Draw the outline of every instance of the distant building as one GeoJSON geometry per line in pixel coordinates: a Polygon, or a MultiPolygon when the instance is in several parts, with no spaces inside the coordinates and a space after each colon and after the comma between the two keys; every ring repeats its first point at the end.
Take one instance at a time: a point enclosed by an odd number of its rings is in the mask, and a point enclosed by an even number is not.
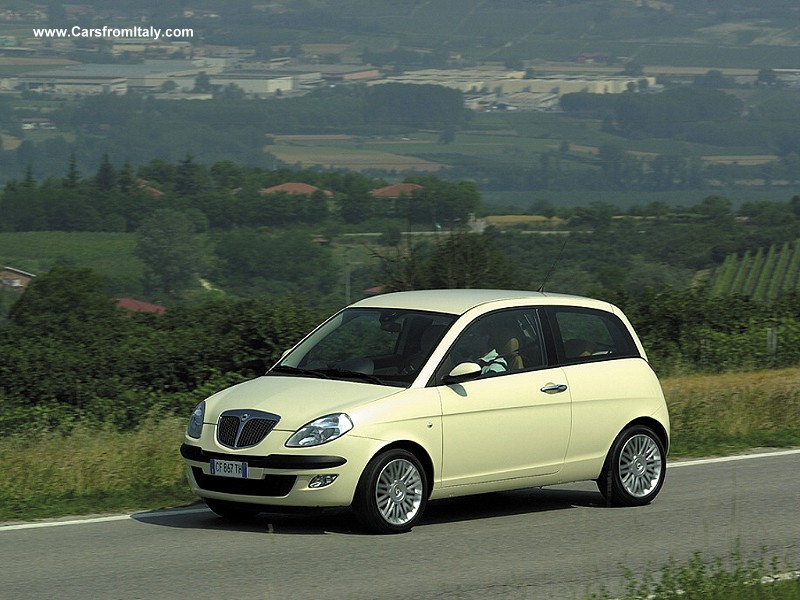
{"type": "Polygon", "coordinates": [[[370,191],[370,195],[376,198],[396,199],[405,196],[409,196],[414,192],[424,188],[421,185],[413,183],[399,183],[375,189],[370,191]]]}
{"type": "Polygon", "coordinates": [[[6,266],[0,270],[0,288],[4,290],[24,290],[29,284],[32,279],[36,277],[35,275],[9,266],[6,266]]]}
{"type": "Polygon", "coordinates": [[[166,310],[163,306],[131,298],[115,298],[118,307],[130,312],[141,312],[159,314],[164,314],[166,310]]]}
{"type": "Polygon", "coordinates": [[[73,95],[126,94],[128,90],[128,79],[115,75],[88,72],[83,70],[72,71],[60,70],[22,75],[18,77],[18,86],[21,90],[34,92],[73,95]]]}
{"type": "Polygon", "coordinates": [[[289,182],[265,188],[263,188],[258,192],[263,195],[267,195],[273,193],[284,193],[302,195],[312,195],[317,192],[321,192],[327,197],[332,197],[333,195],[331,191],[324,190],[312,185],[300,182],[289,182]]]}
{"type": "Polygon", "coordinates": [[[371,67],[356,67],[344,65],[342,66],[330,66],[326,67],[321,65],[317,65],[322,71],[322,76],[324,80],[332,83],[341,83],[358,81],[373,80],[381,76],[379,69],[371,67]]]}
{"type": "Polygon", "coordinates": [[[228,71],[209,77],[210,85],[222,89],[232,84],[242,90],[245,94],[259,96],[290,92],[296,89],[298,84],[296,78],[290,75],[283,76],[263,71],[234,70],[236,71],[228,71]]]}
{"type": "Polygon", "coordinates": [[[17,121],[21,124],[22,129],[29,130],[38,128],[43,129],[56,129],[56,125],[48,118],[43,118],[22,118],[17,121]]]}
{"type": "Polygon", "coordinates": [[[88,64],[72,65],[63,68],[23,74],[17,78],[19,88],[25,91],[45,92],[59,94],[81,95],[98,94],[125,94],[130,88],[149,89],[159,89],[166,81],[177,78],[195,77],[203,73],[211,75],[221,71],[223,63],[204,60],[193,61],[183,60],[147,60],[140,64],[88,64]]]}
{"type": "Polygon", "coordinates": [[[642,76],[637,77],[619,76],[559,75],[527,78],[524,71],[511,71],[498,68],[477,67],[468,69],[428,69],[413,71],[369,82],[368,85],[379,85],[392,82],[410,84],[434,84],[461,90],[465,95],[465,105],[476,110],[496,109],[498,103],[503,105],[502,110],[546,110],[555,107],[560,96],[568,93],[585,92],[597,94],[618,94],[628,91],[631,86],[638,90],[643,80],[647,82],[646,89],[656,88],[656,77],[642,76]]]}

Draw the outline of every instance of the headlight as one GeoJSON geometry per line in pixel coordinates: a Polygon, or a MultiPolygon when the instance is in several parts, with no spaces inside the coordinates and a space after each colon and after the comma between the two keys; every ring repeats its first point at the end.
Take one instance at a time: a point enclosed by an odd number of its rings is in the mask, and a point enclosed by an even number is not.
{"type": "Polygon", "coordinates": [[[186,432],[188,436],[198,440],[201,437],[204,420],[205,409],[206,407],[206,402],[202,401],[195,409],[190,418],[186,432]]]}
{"type": "Polygon", "coordinates": [[[285,445],[288,447],[307,447],[320,445],[336,439],[349,431],[353,428],[353,424],[350,418],[344,413],[338,413],[319,418],[303,426],[289,438],[285,445]]]}

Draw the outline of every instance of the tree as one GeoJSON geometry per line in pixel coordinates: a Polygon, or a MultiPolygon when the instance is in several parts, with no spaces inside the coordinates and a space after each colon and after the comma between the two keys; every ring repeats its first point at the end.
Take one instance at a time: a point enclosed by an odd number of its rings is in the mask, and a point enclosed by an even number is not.
{"type": "Polygon", "coordinates": [[[732,207],[732,202],[726,197],[718,195],[710,195],[703,199],[701,203],[693,208],[699,213],[703,215],[709,219],[715,221],[726,221],[733,218],[732,207]]]}
{"type": "Polygon", "coordinates": [[[206,93],[211,92],[212,86],[208,74],[204,72],[200,72],[196,77],[194,87],[192,91],[198,93],[206,93]]]}
{"type": "Polygon", "coordinates": [[[395,246],[393,253],[383,253],[373,250],[373,254],[380,262],[383,278],[383,284],[387,291],[399,291],[430,288],[510,288],[517,287],[516,271],[490,237],[478,234],[455,232],[439,240],[433,248],[409,242],[406,247],[395,246]]]}
{"type": "Polygon", "coordinates": [[[436,85],[421,85],[394,83],[389,83],[368,88],[364,110],[365,120],[369,123],[383,123],[406,127],[435,128],[441,130],[455,129],[463,122],[465,114],[463,95],[460,91],[436,85]]]}
{"type": "Polygon", "coordinates": [[[115,304],[104,292],[104,280],[96,273],[89,269],[79,269],[57,266],[46,273],[35,278],[18,301],[12,307],[9,313],[9,319],[12,324],[25,327],[33,327],[44,323],[46,329],[56,334],[68,327],[72,336],[82,327],[88,328],[90,324],[116,319],[117,313],[115,304]]]}
{"type": "Polygon", "coordinates": [[[227,288],[248,293],[255,291],[261,293],[275,291],[282,295],[293,293],[322,295],[332,291],[338,278],[339,272],[334,262],[330,248],[315,243],[310,235],[302,231],[285,231],[276,235],[271,235],[248,229],[243,229],[219,236],[215,251],[219,267],[216,281],[227,288]]]}
{"type": "Polygon", "coordinates": [[[774,70],[767,68],[759,69],[757,79],[757,84],[767,86],[775,86],[778,80],[777,76],[774,70]]]}
{"type": "Polygon", "coordinates": [[[103,154],[101,165],[100,165],[94,179],[95,186],[100,190],[104,192],[109,192],[115,188],[117,176],[114,168],[110,161],[108,154],[103,154]]]}
{"type": "Polygon", "coordinates": [[[794,195],[790,201],[790,205],[792,212],[796,218],[800,218],[800,195],[794,195]]]}
{"type": "Polygon", "coordinates": [[[77,188],[81,180],[81,175],[77,164],[77,160],[74,153],[71,153],[69,161],[67,174],[64,180],[64,187],[71,189],[77,188]]]}
{"type": "Polygon", "coordinates": [[[412,244],[410,239],[404,247],[399,244],[385,253],[372,249],[373,256],[379,261],[383,287],[387,291],[404,291],[430,288],[430,274],[428,270],[427,249],[424,244],[412,244]]]}
{"type": "Polygon", "coordinates": [[[120,191],[124,194],[130,193],[135,189],[136,183],[136,178],[131,163],[126,161],[122,168],[117,175],[117,184],[120,191]]]}
{"type": "Polygon", "coordinates": [[[420,184],[422,188],[414,191],[410,197],[398,201],[398,208],[406,213],[399,215],[407,217],[411,222],[426,224],[433,226],[448,227],[466,224],[471,213],[475,212],[480,203],[480,197],[474,182],[446,182],[433,177],[409,178],[408,182],[420,184]]]}
{"type": "Polygon", "coordinates": [[[144,220],[137,232],[136,253],[145,264],[145,286],[149,291],[175,296],[187,289],[195,279],[204,262],[204,252],[191,219],[184,213],[170,209],[160,209],[144,220]]]}
{"type": "Polygon", "coordinates": [[[180,161],[175,172],[174,189],[175,193],[179,195],[186,196],[195,195],[205,190],[209,185],[209,179],[207,171],[204,166],[195,163],[192,155],[187,155],[184,159],[180,161]]]}
{"type": "Polygon", "coordinates": [[[505,256],[495,245],[492,238],[477,234],[457,232],[448,236],[438,244],[430,259],[431,286],[435,288],[516,288],[514,269],[505,256]]]}
{"type": "Polygon", "coordinates": [[[632,60],[625,63],[623,71],[623,75],[627,76],[636,77],[643,75],[644,71],[644,67],[640,64],[632,60]]]}

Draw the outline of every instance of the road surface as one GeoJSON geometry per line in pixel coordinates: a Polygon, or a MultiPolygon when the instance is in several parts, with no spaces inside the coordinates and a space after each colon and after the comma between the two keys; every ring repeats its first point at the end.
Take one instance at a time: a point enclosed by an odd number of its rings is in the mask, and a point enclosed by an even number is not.
{"type": "Polygon", "coordinates": [[[744,557],[759,556],[762,551],[800,569],[800,449],[717,460],[671,464],[663,491],[652,505],[635,508],[606,508],[593,483],[584,483],[430,503],[423,522],[410,533],[397,536],[364,535],[348,511],[311,515],[264,515],[244,524],[229,524],[202,507],[96,518],[0,525],[0,599],[237,599],[296,600],[308,598],[357,599],[458,599],[515,598],[556,600],[578,598],[602,585],[621,591],[624,567],[636,573],[657,572],[671,558],[683,562],[699,551],[707,558],[728,558],[737,547],[744,557]]]}

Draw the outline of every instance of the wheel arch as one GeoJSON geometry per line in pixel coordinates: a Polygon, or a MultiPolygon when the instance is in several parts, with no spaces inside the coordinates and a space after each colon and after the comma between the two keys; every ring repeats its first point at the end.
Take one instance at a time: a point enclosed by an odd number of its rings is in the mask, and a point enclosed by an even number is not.
{"type": "Polygon", "coordinates": [[[409,440],[397,440],[381,448],[375,456],[394,449],[402,449],[407,451],[414,455],[419,461],[424,471],[428,484],[428,498],[432,494],[434,483],[434,470],[433,461],[424,447],[419,444],[409,440]]]}
{"type": "Polygon", "coordinates": [[[668,454],[669,450],[669,436],[664,425],[655,419],[648,417],[640,417],[628,423],[620,430],[620,433],[633,426],[640,425],[646,426],[652,430],[658,436],[664,447],[665,454],[668,454]]]}

